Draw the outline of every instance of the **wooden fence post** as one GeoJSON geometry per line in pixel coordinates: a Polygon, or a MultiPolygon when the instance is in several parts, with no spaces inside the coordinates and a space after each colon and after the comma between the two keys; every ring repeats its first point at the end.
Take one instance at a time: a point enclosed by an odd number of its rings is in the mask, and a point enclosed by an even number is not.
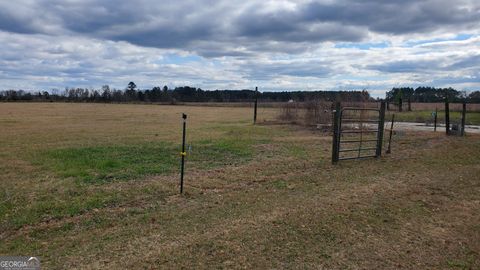
{"type": "Polygon", "coordinates": [[[450,126],[449,109],[449,102],[447,98],[445,101],[445,119],[446,131],[446,135],[449,135],[450,133],[450,126]]]}
{"type": "Polygon", "coordinates": [[[386,153],[389,154],[391,153],[391,143],[393,134],[393,130],[394,124],[395,114],[392,114],[391,124],[389,136],[389,142],[388,147],[386,153]]]}
{"type": "Polygon", "coordinates": [[[386,105],[384,101],[382,101],[381,104],[379,115],[378,131],[377,136],[377,142],[376,153],[376,157],[380,157],[382,152],[382,148],[383,140],[384,129],[385,115],[386,105]]]}
{"type": "Polygon", "coordinates": [[[339,135],[340,137],[339,130],[340,121],[341,109],[341,104],[340,102],[336,102],[334,114],[333,132],[332,151],[332,164],[336,164],[339,160],[339,148],[338,150],[339,144],[339,135]]]}
{"type": "Polygon", "coordinates": [[[465,134],[465,126],[466,110],[466,102],[463,102],[462,111],[461,128],[461,134],[459,135],[464,136],[465,134]]]}

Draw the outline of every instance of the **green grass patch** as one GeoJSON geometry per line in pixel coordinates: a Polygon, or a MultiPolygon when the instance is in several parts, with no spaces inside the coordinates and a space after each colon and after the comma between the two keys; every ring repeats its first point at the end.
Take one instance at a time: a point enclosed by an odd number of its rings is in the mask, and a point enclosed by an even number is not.
{"type": "Polygon", "coordinates": [[[278,189],[286,189],[288,186],[287,182],[283,180],[277,180],[273,182],[272,181],[273,186],[278,189]]]}
{"type": "Polygon", "coordinates": [[[98,191],[93,194],[86,194],[82,192],[75,196],[71,196],[68,200],[64,200],[59,194],[54,194],[42,197],[34,204],[30,207],[24,210],[22,214],[18,215],[13,215],[10,217],[10,221],[13,226],[18,228],[26,224],[33,224],[40,221],[44,221],[63,218],[64,217],[70,217],[82,214],[90,210],[103,208],[108,206],[112,206],[122,201],[122,196],[110,192],[98,191]]]}
{"type": "MultiPolygon", "coordinates": [[[[39,165],[45,169],[54,173],[63,178],[74,178],[84,183],[97,183],[136,179],[150,175],[162,175],[177,172],[179,168],[180,156],[180,145],[154,142],[146,144],[99,146],[76,148],[64,148],[47,150],[35,156],[34,164],[39,165]]],[[[210,139],[189,143],[187,149],[187,162],[191,162],[192,167],[198,169],[206,169],[223,165],[236,164],[250,160],[254,156],[255,144],[265,143],[265,139],[257,139],[240,134],[228,133],[222,139],[210,139]]]]}
{"type": "Polygon", "coordinates": [[[306,148],[304,145],[294,144],[289,144],[287,145],[286,146],[287,150],[287,154],[290,156],[292,156],[299,159],[304,159],[308,157],[308,153],[306,148]]]}
{"type": "Polygon", "coordinates": [[[194,166],[198,168],[205,168],[207,169],[219,166],[244,162],[252,158],[254,153],[253,146],[254,142],[250,140],[243,140],[221,139],[219,140],[202,140],[193,145],[192,150],[189,154],[188,161],[194,162],[194,166]]]}
{"type": "Polygon", "coordinates": [[[475,258],[470,258],[470,259],[466,261],[458,260],[447,260],[447,264],[450,269],[465,269],[463,270],[473,269],[472,267],[474,263],[475,258]]]}
{"type": "Polygon", "coordinates": [[[147,175],[171,173],[179,162],[174,147],[163,143],[153,143],[151,144],[102,146],[78,148],[65,148],[49,150],[41,154],[37,161],[44,167],[65,178],[72,177],[87,182],[98,182],[116,180],[126,180],[147,175]]]}
{"type": "Polygon", "coordinates": [[[192,150],[188,158],[189,161],[193,161],[195,167],[209,169],[217,166],[239,164],[251,160],[256,153],[255,148],[256,145],[270,143],[271,141],[272,134],[270,130],[263,127],[260,127],[248,125],[249,126],[213,126],[210,128],[220,131],[223,135],[217,138],[211,139],[203,139],[192,143],[192,150]]]}

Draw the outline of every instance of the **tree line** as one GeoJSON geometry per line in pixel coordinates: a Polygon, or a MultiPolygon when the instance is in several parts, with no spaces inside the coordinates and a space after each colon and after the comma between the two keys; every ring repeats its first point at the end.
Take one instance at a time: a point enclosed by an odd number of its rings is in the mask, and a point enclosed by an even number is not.
{"type": "MultiPolygon", "coordinates": [[[[72,102],[101,102],[108,103],[113,102],[117,103],[140,102],[159,102],[173,104],[180,102],[250,102],[257,97],[260,101],[271,102],[286,102],[292,100],[302,102],[312,100],[339,101],[362,102],[374,100],[367,91],[293,91],[269,92],[256,92],[252,90],[214,90],[208,91],[193,87],[185,86],[170,89],[166,86],[143,90],[138,90],[135,82],[130,82],[124,90],[112,88],[105,84],[101,89],[73,88],[67,88],[63,91],[56,90],[46,91],[35,91],[13,90],[0,91],[0,101],[36,101],[51,102],[55,101],[72,102]]],[[[443,102],[447,97],[450,102],[458,102],[465,101],[475,103],[480,103],[480,90],[468,93],[449,88],[419,87],[415,89],[408,87],[394,88],[386,93],[386,101],[397,104],[401,98],[405,102],[443,102]]]]}
{"type": "Polygon", "coordinates": [[[250,102],[257,97],[260,101],[283,102],[291,101],[326,100],[332,101],[339,100],[353,101],[358,102],[363,101],[367,101],[372,99],[367,91],[309,91],[257,92],[253,90],[214,90],[208,91],[193,87],[188,86],[178,87],[170,90],[167,86],[161,87],[155,87],[145,90],[138,90],[134,82],[130,82],[124,90],[112,89],[107,85],[103,85],[101,89],[67,88],[63,91],[54,90],[50,91],[39,91],[33,92],[21,90],[14,90],[0,91],[0,101],[42,101],[46,102],[50,101],[79,102],[103,102],[107,103],[112,102],[118,103],[129,102],[159,102],[173,104],[180,102],[250,102]]]}
{"type": "Polygon", "coordinates": [[[393,103],[406,102],[420,102],[424,103],[437,102],[444,102],[446,98],[450,102],[462,102],[464,101],[474,103],[480,103],[480,91],[474,91],[469,94],[465,91],[459,91],[452,88],[417,87],[416,89],[409,87],[403,87],[401,88],[394,88],[386,93],[386,100],[393,103]]]}

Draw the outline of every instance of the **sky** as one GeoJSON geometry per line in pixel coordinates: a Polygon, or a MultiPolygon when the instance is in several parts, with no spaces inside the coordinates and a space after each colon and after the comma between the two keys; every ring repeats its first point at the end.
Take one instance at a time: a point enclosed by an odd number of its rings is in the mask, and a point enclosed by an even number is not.
{"type": "Polygon", "coordinates": [[[98,0],[16,0],[0,2],[0,90],[14,89],[37,90],[63,89],[67,87],[99,88],[103,85],[123,89],[133,80],[140,89],[166,85],[170,87],[187,85],[204,89],[252,89],[257,85],[261,91],[320,90],[367,90],[374,96],[381,96],[392,87],[417,86],[452,87],[458,90],[480,90],[480,0],[404,0],[400,1],[362,0],[241,0],[138,0],[134,1],[98,0]]]}

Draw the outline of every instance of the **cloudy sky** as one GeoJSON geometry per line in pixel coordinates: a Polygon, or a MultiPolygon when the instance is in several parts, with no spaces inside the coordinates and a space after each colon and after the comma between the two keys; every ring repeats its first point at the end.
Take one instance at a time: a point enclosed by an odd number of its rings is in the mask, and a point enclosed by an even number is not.
{"type": "Polygon", "coordinates": [[[424,85],[456,88],[460,90],[480,90],[480,0],[404,0],[400,1],[362,0],[275,0],[138,0],[134,1],[96,0],[16,0],[0,2],[0,89],[46,89],[72,87],[88,87],[99,88],[105,84],[122,89],[132,80],[141,88],[188,85],[208,89],[248,89],[258,85],[262,91],[281,90],[334,90],[367,89],[377,96],[394,86],[414,86],[424,85]]]}

